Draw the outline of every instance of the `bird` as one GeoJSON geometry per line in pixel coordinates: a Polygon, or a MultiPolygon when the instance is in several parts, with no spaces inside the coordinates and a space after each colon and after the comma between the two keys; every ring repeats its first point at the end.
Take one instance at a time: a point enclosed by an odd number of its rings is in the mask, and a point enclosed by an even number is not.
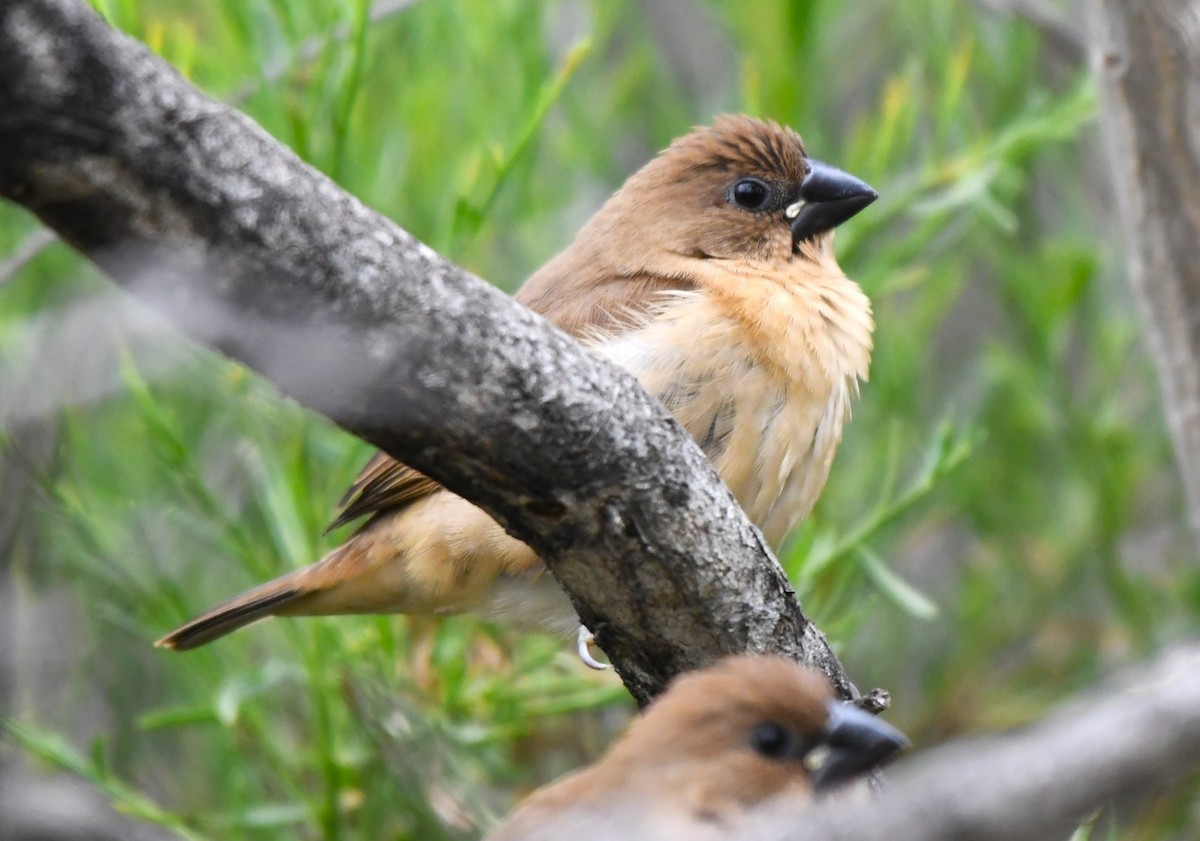
{"type": "MultiPolygon", "coordinates": [[[[878,198],[865,182],[809,155],[798,133],[773,121],[727,113],[679,138],[627,179],[582,228],[571,244],[526,280],[514,297],[600,356],[631,372],[693,436],[743,509],[773,547],[809,512],[824,486],[861,380],[867,379],[874,325],[870,300],[837,264],[832,247],[834,229],[878,198]]],[[[596,667],[586,652],[587,631],[539,557],[481,509],[381,451],[373,456],[345,495],[331,530],[366,516],[365,524],[318,562],[267,582],[208,610],[160,639],[157,646],[178,650],[194,649],[266,616],[476,613],[507,624],[580,634],[580,655],[596,667]]]]}
{"type": "Polygon", "coordinates": [[[533,792],[487,837],[487,841],[636,839],[650,841],[665,839],[724,838],[773,810],[794,814],[820,795],[834,790],[886,761],[910,744],[899,730],[849,703],[835,700],[831,685],[821,672],[778,655],[737,655],[677,677],[597,762],[533,792]]]}

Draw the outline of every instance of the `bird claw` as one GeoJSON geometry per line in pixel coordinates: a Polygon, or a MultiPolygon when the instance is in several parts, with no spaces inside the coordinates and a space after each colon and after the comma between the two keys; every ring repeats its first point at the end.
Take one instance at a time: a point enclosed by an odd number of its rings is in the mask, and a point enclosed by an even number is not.
{"type": "Polygon", "coordinates": [[[611,668],[610,664],[603,663],[593,658],[590,652],[590,648],[595,644],[595,638],[591,631],[584,625],[580,625],[577,634],[577,649],[578,655],[582,662],[590,668],[598,671],[602,671],[611,668]]]}

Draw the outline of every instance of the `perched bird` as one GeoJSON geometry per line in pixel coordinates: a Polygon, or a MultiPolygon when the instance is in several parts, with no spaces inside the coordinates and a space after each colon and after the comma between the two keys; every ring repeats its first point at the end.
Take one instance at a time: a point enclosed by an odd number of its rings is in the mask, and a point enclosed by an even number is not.
{"type": "Polygon", "coordinates": [[[722,837],[758,815],[781,809],[797,812],[812,798],[881,764],[907,745],[907,739],[893,727],[863,711],[834,699],[829,682],[818,672],[779,656],[745,655],[725,659],[713,667],[678,677],[598,762],[532,793],[487,841],[635,839],[650,841],[722,837]]]}
{"type": "MultiPolygon", "coordinates": [[[[577,235],[573,243],[530,277],[515,297],[602,356],[629,370],[693,435],[750,518],[774,546],[814,505],[826,479],[854,398],[869,366],[873,325],[869,300],[838,266],[832,251],[833,229],[878,197],[864,182],[808,156],[800,137],[789,128],[743,116],[726,116],[677,140],[627,180],[577,235]]],[[[384,613],[437,614],[474,611],[505,621],[567,631],[579,627],[575,611],[532,550],[509,535],[486,513],[404,464],[378,452],[348,492],[334,527],[370,514],[366,524],[319,562],[259,586],[204,613],[161,639],[158,646],[192,649],[266,616],[384,613]]]]}

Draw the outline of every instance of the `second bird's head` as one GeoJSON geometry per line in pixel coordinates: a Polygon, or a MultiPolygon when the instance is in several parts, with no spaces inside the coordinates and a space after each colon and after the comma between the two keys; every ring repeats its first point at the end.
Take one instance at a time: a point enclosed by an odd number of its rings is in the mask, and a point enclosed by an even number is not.
{"type": "Polygon", "coordinates": [[[665,781],[713,804],[725,803],[744,808],[756,807],[774,798],[801,798],[842,786],[891,759],[909,744],[903,734],[882,720],[836,699],[828,679],[817,671],[780,656],[744,655],[725,659],[712,667],[680,676],[613,747],[609,761],[629,786],[652,785],[665,781]]]}
{"type": "Polygon", "coordinates": [[[873,202],[879,195],[860,179],[808,156],[800,136],[790,128],[744,116],[723,115],[713,123],[680,138],[630,178],[592,222],[609,246],[630,251],[632,261],[638,249],[666,250],[683,258],[763,261],[768,262],[815,258],[826,244],[833,229],[873,202]]]}

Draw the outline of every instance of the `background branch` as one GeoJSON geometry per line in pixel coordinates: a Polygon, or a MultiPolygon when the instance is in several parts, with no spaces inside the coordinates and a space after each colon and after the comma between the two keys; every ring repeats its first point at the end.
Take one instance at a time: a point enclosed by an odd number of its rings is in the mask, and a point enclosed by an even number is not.
{"type": "Polygon", "coordinates": [[[730,651],[769,650],[788,653],[825,670],[847,696],[852,690],[823,636],[804,616],[781,569],[691,439],[629,376],[599,361],[510,298],[452,265],[298,159],[242,115],[201,95],[145,48],[108,28],[85,4],[71,0],[11,0],[0,11],[0,194],[24,206],[127,289],[163,311],[194,337],[257,369],[296,399],[478,503],[544,557],[640,703],[649,699],[675,674],[730,651]]]}
{"type": "Polygon", "coordinates": [[[1193,537],[1200,542],[1200,266],[1196,259],[1196,244],[1200,237],[1200,152],[1196,145],[1200,103],[1200,12],[1190,0],[1166,0],[1154,3],[1125,3],[1118,0],[1089,0],[1092,63],[1100,82],[1103,104],[1100,111],[1128,254],[1129,277],[1161,384],[1163,404],[1186,494],[1193,537]]]}
{"type": "Polygon", "coordinates": [[[1127,674],[1110,689],[1076,701],[1028,729],[1002,736],[960,741],[900,763],[888,774],[888,788],[873,801],[849,808],[835,799],[804,814],[774,815],[737,837],[785,841],[1004,841],[1062,841],[1103,806],[1134,803],[1141,798],[1179,786],[1200,769],[1200,646],[1192,644],[1161,657],[1154,664],[1127,674]]]}

